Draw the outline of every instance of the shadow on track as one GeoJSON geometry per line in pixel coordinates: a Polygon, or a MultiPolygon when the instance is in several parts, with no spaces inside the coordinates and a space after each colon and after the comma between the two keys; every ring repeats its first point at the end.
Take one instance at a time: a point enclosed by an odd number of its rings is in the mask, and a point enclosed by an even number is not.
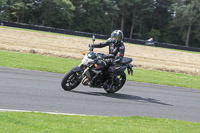
{"type": "Polygon", "coordinates": [[[155,99],[149,98],[145,98],[138,96],[131,95],[127,94],[116,93],[112,94],[108,93],[92,92],[88,92],[74,91],[74,90],[70,92],[81,94],[88,95],[96,96],[100,96],[112,98],[125,100],[134,101],[142,102],[151,103],[163,105],[168,106],[174,106],[171,104],[164,103],[162,102],[158,102],[160,101],[155,99]]]}

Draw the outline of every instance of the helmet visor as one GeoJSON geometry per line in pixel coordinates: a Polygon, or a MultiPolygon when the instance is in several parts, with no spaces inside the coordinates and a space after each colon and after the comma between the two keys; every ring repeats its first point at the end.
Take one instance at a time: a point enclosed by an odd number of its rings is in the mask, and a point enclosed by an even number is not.
{"type": "Polygon", "coordinates": [[[117,36],[113,36],[112,39],[114,41],[118,41],[120,38],[117,36]]]}

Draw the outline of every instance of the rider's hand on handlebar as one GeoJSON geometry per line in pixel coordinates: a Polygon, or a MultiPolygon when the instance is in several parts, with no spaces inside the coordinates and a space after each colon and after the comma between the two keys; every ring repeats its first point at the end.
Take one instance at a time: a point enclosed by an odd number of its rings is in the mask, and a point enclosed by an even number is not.
{"type": "Polygon", "coordinates": [[[91,47],[90,46],[89,51],[93,51],[93,49],[95,48],[91,47]]]}
{"type": "Polygon", "coordinates": [[[89,44],[88,47],[93,47],[93,44],[89,44]]]}
{"type": "Polygon", "coordinates": [[[90,45],[89,43],[88,48],[89,46],[89,51],[93,51],[94,48],[91,43],[90,45]]]}

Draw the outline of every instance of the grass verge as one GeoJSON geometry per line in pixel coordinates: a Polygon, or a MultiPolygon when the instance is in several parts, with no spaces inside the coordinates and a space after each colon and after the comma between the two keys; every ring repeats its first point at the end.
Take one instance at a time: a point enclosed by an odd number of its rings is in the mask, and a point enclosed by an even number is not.
{"type": "MultiPolygon", "coordinates": [[[[51,72],[62,73],[66,73],[70,68],[79,64],[80,60],[69,59],[63,58],[52,57],[44,56],[33,54],[27,54],[14,52],[0,51],[0,66],[3,67],[10,67],[14,68],[27,69],[34,70],[51,72]]],[[[152,70],[147,70],[143,69],[133,68],[134,72],[133,76],[128,75],[127,79],[131,81],[133,81],[149,83],[157,84],[175,86],[180,87],[191,88],[200,89],[200,76],[194,76],[169,72],[165,72],[152,70]]]]}
{"type": "Polygon", "coordinates": [[[10,133],[14,132],[16,133],[27,132],[31,133],[40,132],[77,132],[75,133],[84,132],[96,132],[103,133],[101,132],[114,133],[126,133],[130,132],[145,133],[167,133],[171,132],[176,133],[200,133],[200,123],[180,121],[179,120],[161,119],[145,117],[136,117],[138,116],[130,117],[112,117],[90,116],[75,116],[61,115],[57,115],[42,113],[26,112],[28,113],[14,112],[0,112],[0,132],[10,133]]]}

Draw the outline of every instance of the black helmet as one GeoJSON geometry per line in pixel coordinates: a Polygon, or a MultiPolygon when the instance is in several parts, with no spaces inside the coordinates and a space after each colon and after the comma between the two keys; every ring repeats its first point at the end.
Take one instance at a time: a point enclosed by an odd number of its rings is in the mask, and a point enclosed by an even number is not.
{"type": "Polygon", "coordinates": [[[116,30],[112,32],[111,35],[111,40],[115,43],[121,42],[123,39],[123,32],[120,30],[116,30]]]}

